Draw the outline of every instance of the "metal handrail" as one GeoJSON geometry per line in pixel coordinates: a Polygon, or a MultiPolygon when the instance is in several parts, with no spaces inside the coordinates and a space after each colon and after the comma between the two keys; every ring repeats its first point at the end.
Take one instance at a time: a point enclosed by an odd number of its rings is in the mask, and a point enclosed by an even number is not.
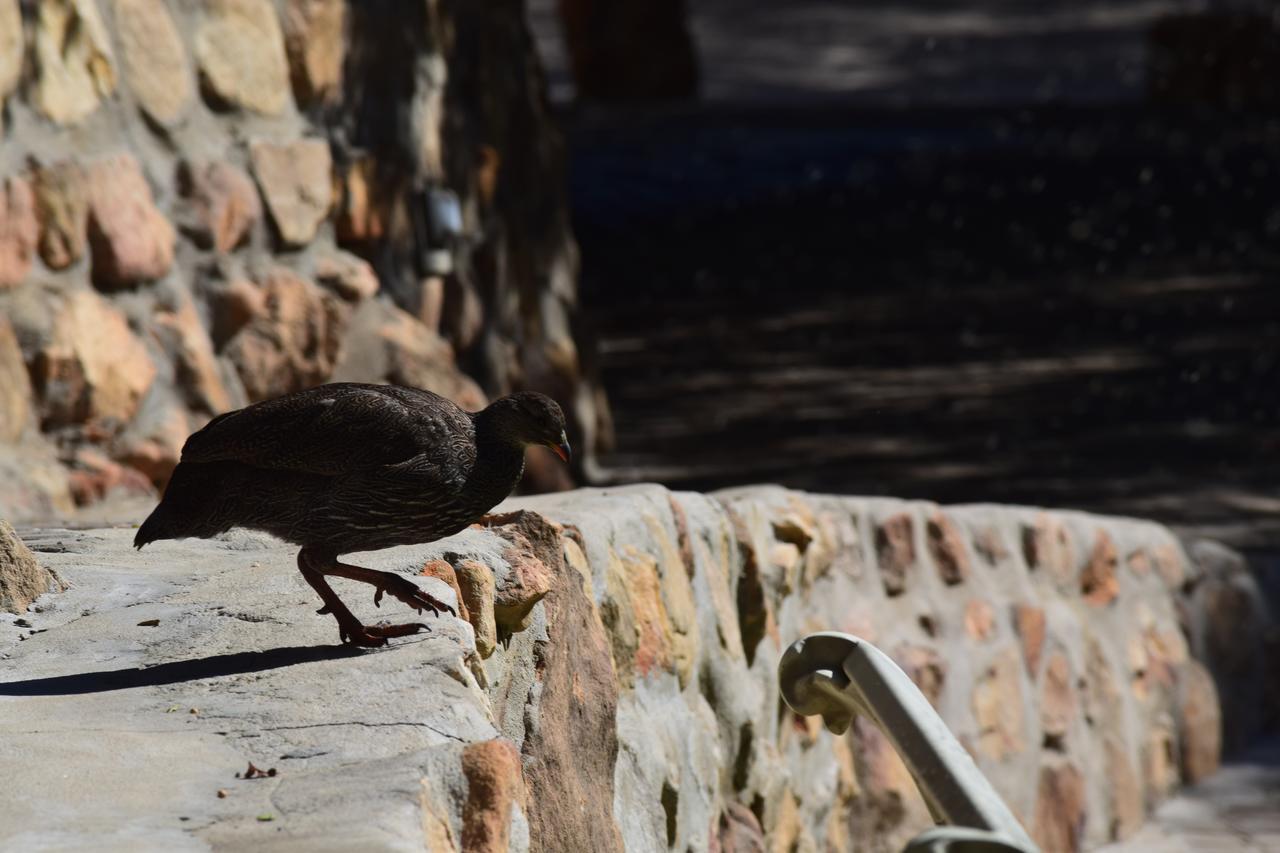
{"type": "Polygon", "coordinates": [[[912,853],[928,851],[1007,851],[1019,853],[1039,853],[1038,848],[994,788],[925,697],[902,669],[874,645],[849,634],[826,632],[811,635],[790,645],[779,663],[779,683],[784,700],[797,714],[822,716],[828,731],[843,735],[858,713],[867,716],[884,732],[912,774],[936,822],[952,826],[932,830],[916,838],[906,849],[912,853]]]}

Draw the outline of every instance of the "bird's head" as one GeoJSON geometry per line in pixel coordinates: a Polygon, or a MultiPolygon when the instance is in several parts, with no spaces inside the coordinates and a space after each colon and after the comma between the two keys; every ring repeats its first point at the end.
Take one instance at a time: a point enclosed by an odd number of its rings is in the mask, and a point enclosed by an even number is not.
{"type": "Polygon", "coordinates": [[[520,392],[497,399],[479,415],[501,440],[522,446],[539,445],[548,447],[566,462],[570,459],[571,450],[565,431],[565,418],[559,405],[548,396],[535,392],[520,392]]]}

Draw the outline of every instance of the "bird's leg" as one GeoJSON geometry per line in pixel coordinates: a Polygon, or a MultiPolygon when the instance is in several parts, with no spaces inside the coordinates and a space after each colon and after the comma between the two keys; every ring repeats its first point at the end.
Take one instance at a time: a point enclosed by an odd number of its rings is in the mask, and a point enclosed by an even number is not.
{"type": "Polygon", "coordinates": [[[351,612],[332,589],[325,578],[330,565],[337,562],[331,557],[324,557],[304,547],[298,554],[298,564],[303,577],[322,599],[325,605],[318,613],[331,613],[338,622],[341,641],[359,646],[376,647],[385,645],[388,638],[411,635],[427,628],[426,624],[418,623],[387,625],[364,626],[351,612]]]}
{"type": "Polygon", "coordinates": [[[409,579],[397,573],[376,570],[343,563],[335,559],[326,560],[321,569],[324,574],[337,576],[373,585],[376,589],[374,600],[375,605],[380,606],[384,594],[389,594],[421,613],[425,609],[437,615],[443,612],[457,615],[453,608],[423,591],[409,579]]]}

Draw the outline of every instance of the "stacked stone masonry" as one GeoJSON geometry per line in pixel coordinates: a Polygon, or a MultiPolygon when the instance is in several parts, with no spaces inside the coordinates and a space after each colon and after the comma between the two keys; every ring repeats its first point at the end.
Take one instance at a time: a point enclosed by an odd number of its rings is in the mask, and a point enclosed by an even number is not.
{"type": "MultiPolygon", "coordinates": [[[[577,257],[565,214],[561,145],[543,102],[540,74],[519,4],[353,3],[343,0],[32,0],[0,0],[0,513],[12,519],[52,517],[116,492],[149,494],[164,485],[187,434],[228,408],[328,380],[393,381],[432,389],[472,407],[522,386],[549,392],[566,404],[576,448],[589,457],[605,405],[582,371],[572,326],[577,257]],[[418,222],[429,198],[457,198],[457,233],[424,235],[418,222]]],[[[549,467],[538,486],[565,486],[564,475],[549,467]]]]}
{"type": "MultiPolygon", "coordinates": [[[[43,760],[48,734],[32,723],[38,705],[64,740],[164,726],[166,709],[200,710],[173,734],[193,758],[169,758],[162,733],[138,748],[128,773],[153,760],[178,793],[160,809],[109,793],[121,833],[152,825],[214,845],[314,844],[330,849],[729,851],[894,851],[931,821],[909,774],[884,736],[862,719],[842,738],[784,708],[776,686],[776,664],[785,645],[815,630],[849,631],[884,648],[918,684],[1046,852],[1084,850],[1130,835],[1174,789],[1215,772],[1224,742],[1249,738],[1275,710],[1265,641],[1274,632],[1245,565],[1210,542],[1185,546],[1157,523],[1068,512],[807,495],[764,486],[706,496],[641,486],[514,500],[482,524],[440,543],[352,557],[358,563],[412,573],[434,595],[456,604],[459,616],[432,620],[430,635],[364,654],[333,648],[332,621],[312,614],[316,603],[293,567],[293,550],[263,537],[235,535],[213,542],[162,543],[136,557],[127,545],[130,531],[30,532],[32,548],[72,589],[38,599],[34,634],[13,648],[1,693],[25,697],[0,705],[0,756],[15,748],[43,760]],[[281,762],[281,778],[214,801],[209,777],[229,775],[243,759],[281,762]],[[76,689],[105,651],[113,655],[118,702],[76,689]]],[[[57,800],[62,782],[51,759],[34,762],[29,788],[57,800]]],[[[58,826],[70,837],[93,818],[74,809],[58,826]]],[[[385,616],[348,587],[342,590],[368,617],[385,616]]],[[[9,804],[0,825],[23,825],[22,805],[9,804]]],[[[92,773],[120,773],[107,756],[92,773]]]]}

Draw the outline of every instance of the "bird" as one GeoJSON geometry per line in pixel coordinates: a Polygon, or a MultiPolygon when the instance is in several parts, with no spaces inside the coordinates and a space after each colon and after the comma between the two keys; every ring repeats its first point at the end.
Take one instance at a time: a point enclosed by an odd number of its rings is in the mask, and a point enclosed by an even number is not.
{"type": "Polygon", "coordinates": [[[512,492],[523,472],[526,446],[545,445],[567,463],[571,456],[563,412],[555,400],[536,392],[518,392],[499,398],[480,411],[467,413],[442,395],[396,384],[330,383],[287,394],[217,416],[187,439],[161,500],[138,529],[133,544],[139,549],[157,540],[214,537],[236,527],[262,531],[301,547],[296,560],[302,576],[324,602],[318,613],[336,617],[341,643],[364,647],[383,647],[389,639],[428,630],[424,623],[363,625],[333,591],[326,578],[341,577],[374,585],[376,606],[386,593],[422,613],[425,608],[435,615],[453,610],[402,575],[343,563],[338,558],[345,554],[434,541],[454,534],[476,522],[512,492]]]}

